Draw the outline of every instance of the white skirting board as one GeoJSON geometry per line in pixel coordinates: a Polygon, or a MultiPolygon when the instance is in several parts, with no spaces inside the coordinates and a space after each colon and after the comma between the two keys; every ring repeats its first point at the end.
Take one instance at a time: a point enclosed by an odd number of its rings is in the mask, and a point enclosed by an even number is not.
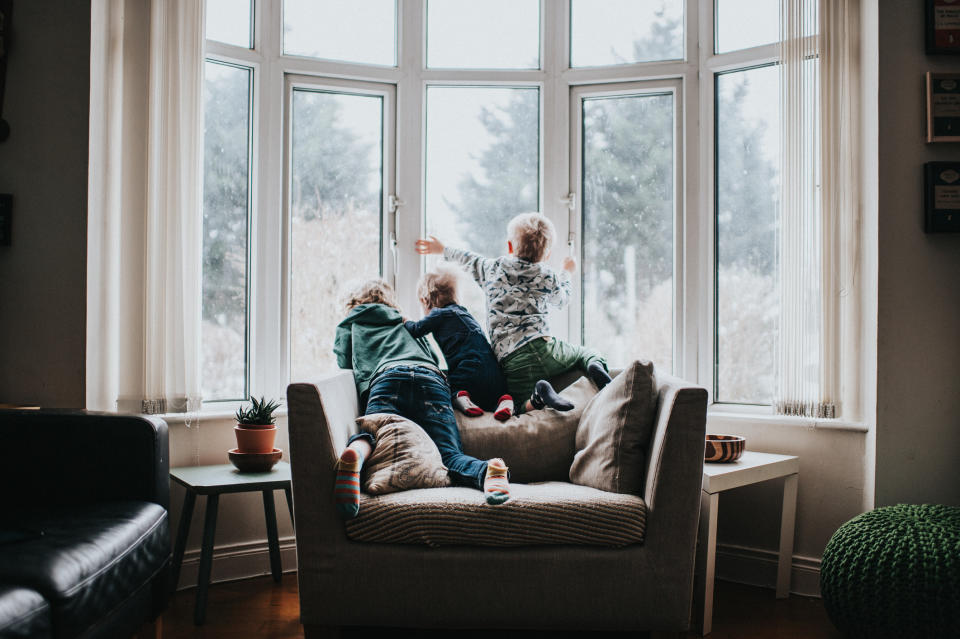
{"type": "MultiPolygon", "coordinates": [[[[214,547],[211,575],[211,583],[226,582],[271,574],[268,545],[265,539],[261,541],[214,547]]],[[[195,587],[197,583],[200,557],[200,548],[185,551],[177,589],[181,590],[195,587]]],[[[297,563],[295,539],[291,536],[279,538],[282,572],[287,573],[296,572],[297,563]]]]}
{"type": "MultiPolygon", "coordinates": [[[[774,550],[761,549],[742,546],[718,544],[717,550],[716,569],[717,578],[733,582],[775,589],[778,563],[778,553],[774,550]]],[[[813,597],[820,597],[819,579],[821,558],[793,555],[792,561],[790,593],[813,597]]]]}

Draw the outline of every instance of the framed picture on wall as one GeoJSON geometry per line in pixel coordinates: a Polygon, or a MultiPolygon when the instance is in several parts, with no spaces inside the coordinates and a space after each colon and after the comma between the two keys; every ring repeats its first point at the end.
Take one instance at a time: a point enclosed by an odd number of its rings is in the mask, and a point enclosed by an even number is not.
{"type": "Polygon", "coordinates": [[[960,0],[926,0],[926,31],[925,35],[926,53],[931,54],[960,54],[960,0]]]}
{"type": "Polygon", "coordinates": [[[926,233],[941,232],[960,232],[960,161],[956,162],[929,162],[924,165],[925,199],[925,212],[924,229],[926,233]]]}
{"type": "Polygon", "coordinates": [[[927,72],[926,77],[927,137],[927,142],[960,142],[960,73],[941,73],[927,72]]]}

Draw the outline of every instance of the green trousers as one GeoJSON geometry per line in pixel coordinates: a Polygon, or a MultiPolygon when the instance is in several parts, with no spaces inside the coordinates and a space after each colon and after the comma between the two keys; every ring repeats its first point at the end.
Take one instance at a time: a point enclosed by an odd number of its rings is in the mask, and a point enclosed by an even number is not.
{"type": "Polygon", "coordinates": [[[606,369],[606,361],[600,354],[586,347],[576,346],[550,336],[549,338],[537,338],[519,347],[502,360],[501,364],[507,383],[508,391],[514,399],[517,414],[523,411],[523,406],[534,390],[537,381],[541,379],[550,379],[574,369],[586,370],[587,366],[593,362],[598,362],[606,369]]]}

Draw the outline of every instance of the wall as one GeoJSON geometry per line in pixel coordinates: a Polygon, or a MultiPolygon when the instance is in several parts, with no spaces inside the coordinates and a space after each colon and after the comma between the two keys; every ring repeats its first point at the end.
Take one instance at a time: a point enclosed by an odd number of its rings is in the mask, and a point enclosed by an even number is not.
{"type": "Polygon", "coordinates": [[[85,300],[90,21],[90,4],[73,0],[47,0],[43,2],[15,2],[3,114],[12,129],[8,141],[0,143],[0,192],[14,194],[12,246],[0,247],[0,403],[37,404],[54,407],[80,407],[84,406],[85,300]]]}
{"type": "Polygon", "coordinates": [[[960,451],[960,259],[960,234],[924,234],[922,165],[928,161],[960,160],[960,143],[925,144],[924,74],[927,70],[960,72],[960,58],[924,54],[923,27],[924,3],[886,0],[879,3],[879,138],[878,145],[879,231],[876,474],[876,502],[879,507],[902,502],[960,504],[960,483],[955,462],[960,451]]]}

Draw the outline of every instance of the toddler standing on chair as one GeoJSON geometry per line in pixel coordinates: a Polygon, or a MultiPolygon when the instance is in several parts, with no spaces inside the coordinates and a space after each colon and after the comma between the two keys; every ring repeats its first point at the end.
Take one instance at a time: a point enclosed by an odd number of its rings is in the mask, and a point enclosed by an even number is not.
{"type": "Polygon", "coordinates": [[[537,380],[556,376],[577,368],[584,370],[599,388],[603,388],[610,380],[605,359],[593,350],[556,339],[549,334],[548,311],[551,306],[562,308],[569,302],[571,291],[570,273],[577,267],[572,257],[564,258],[563,271],[557,272],[546,264],[555,236],[555,228],[549,219],[538,213],[525,213],[512,218],[507,227],[507,255],[496,258],[486,258],[466,250],[448,248],[434,236],[416,241],[415,248],[419,254],[442,254],[444,259],[460,263],[477,282],[486,295],[490,341],[506,378],[508,391],[515,397],[533,396],[525,408],[543,408],[549,402],[566,402],[549,388],[551,396],[545,397],[537,392],[541,389],[537,380]]]}
{"type": "MultiPolygon", "coordinates": [[[[453,405],[468,416],[478,416],[491,409],[498,421],[506,421],[514,412],[513,398],[507,392],[507,383],[488,340],[477,322],[467,309],[457,302],[457,274],[444,267],[423,274],[418,286],[418,296],[426,316],[418,321],[406,321],[404,325],[414,338],[420,338],[429,333],[433,334],[447,362],[447,378],[451,389],[453,405]]],[[[557,396],[548,382],[541,380],[536,382],[547,406],[560,410],[569,410],[573,406],[557,396]]]]}

